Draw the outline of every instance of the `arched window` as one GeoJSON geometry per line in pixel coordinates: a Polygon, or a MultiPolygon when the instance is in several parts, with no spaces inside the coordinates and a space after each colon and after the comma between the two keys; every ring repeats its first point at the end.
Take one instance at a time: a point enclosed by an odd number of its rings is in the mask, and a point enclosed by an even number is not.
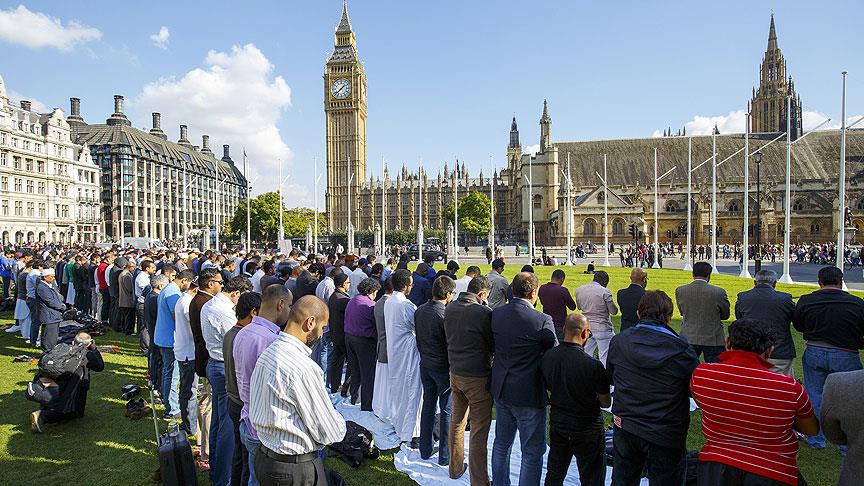
{"type": "Polygon", "coordinates": [[[730,212],[734,213],[741,212],[741,205],[738,200],[734,200],[729,203],[727,208],[729,212],[730,212]]]}
{"type": "Polygon", "coordinates": [[[612,225],[612,231],[613,235],[624,235],[624,221],[620,219],[614,219],[612,225]]]}
{"type": "Polygon", "coordinates": [[[588,217],[583,223],[583,235],[595,235],[596,228],[596,224],[594,220],[588,217]]]}
{"type": "Polygon", "coordinates": [[[668,200],[665,204],[665,211],[668,212],[676,212],[680,210],[679,205],[677,201],[673,200],[668,200]]]}
{"type": "Polygon", "coordinates": [[[536,209],[541,209],[542,203],[542,196],[536,193],[533,197],[533,208],[536,209]]]}
{"type": "Polygon", "coordinates": [[[805,202],[802,200],[798,200],[794,202],[792,206],[792,210],[796,211],[800,211],[804,210],[805,206],[805,202]]]}
{"type": "Polygon", "coordinates": [[[603,201],[604,203],[605,194],[603,191],[599,191],[597,195],[597,201],[602,203],[603,201]]]}
{"type": "Polygon", "coordinates": [[[859,200],[856,205],[856,209],[860,210],[864,210],[864,198],[863,198],[859,200]]]}
{"type": "Polygon", "coordinates": [[[819,223],[813,223],[810,228],[810,232],[812,235],[816,235],[820,234],[821,229],[819,223]]]}

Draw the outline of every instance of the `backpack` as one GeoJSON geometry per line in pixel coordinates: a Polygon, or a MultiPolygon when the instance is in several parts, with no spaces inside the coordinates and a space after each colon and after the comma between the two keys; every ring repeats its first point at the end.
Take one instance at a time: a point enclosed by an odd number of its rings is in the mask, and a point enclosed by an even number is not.
{"type": "Polygon", "coordinates": [[[370,431],[364,427],[352,421],[346,421],[346,434],[342,441],[332,444],[329,446],[334,452],[338,453],[345,462],[354,468],[359,467],[362,463],[364,458],[369,458],[376,459],[380,454],[379,448],[375,447],[373,437],[370,431]]]}
{"type": "Polygon", "coordinates": [[[80,344],[72,344],[60,343],[46,353],[39,359],[38,366],[40,372],[43,376],[55,380],[62,377],[76,373],[79,368],[86,365],[87,361],[86,355],[87,351],[86,347],[80,344]]]}

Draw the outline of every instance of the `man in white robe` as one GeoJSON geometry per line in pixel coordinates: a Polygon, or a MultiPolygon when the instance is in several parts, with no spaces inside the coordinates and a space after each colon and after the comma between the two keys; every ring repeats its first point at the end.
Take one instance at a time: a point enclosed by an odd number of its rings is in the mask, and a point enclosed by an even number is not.
{"type": "Polygon", "coordinates": [[[420,411],[422,399],[422,386],[420,378],[420,356],[417,346],[414,319],[415,306],[405,295],[410,292],[412,285],[411,273],[407,270],[402,269],[394,272],[391,278],[394,291],[385,303],[384,310],[387,345],[389,380],[389,395],[392,405],[391,421],[400,440],[408,442],[419,435],[420,411]]]}

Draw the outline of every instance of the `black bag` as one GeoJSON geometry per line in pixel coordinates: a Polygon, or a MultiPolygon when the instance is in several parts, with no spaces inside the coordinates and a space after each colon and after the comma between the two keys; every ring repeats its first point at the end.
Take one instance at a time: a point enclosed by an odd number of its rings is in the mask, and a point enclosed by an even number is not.
{"type": "Polygon", "coordinates": [[[169,486],[197,486],[197,475],[192,451],[185,432],[173,427],[164,434],[160,434],[156,412],[152,387],[150,390],[151,404],[157,441],[161,480],[162,484],[169,486]]]}
{"type": "Polygon", "coordinates": [[[346,421],[346,434],[342,441],[329,445],[330,449],[339,454],[346,463],[355,468],[360,466],[365,458],[375,459],[379,457],[380,451],[374,444],[373,436],[369,430],[362,426],[352,421],[346,421]]]}
{"type": "Polygon", "coordinates": [[[85,346],[81,344],[74,344],[60,343],[46,353],[39,359],[38,366],[40,373],[45,377],[56,380],[56,379],[76,373],[78,369],[87,364],[87,360],[86,356],[87,350],[85,346]]]}

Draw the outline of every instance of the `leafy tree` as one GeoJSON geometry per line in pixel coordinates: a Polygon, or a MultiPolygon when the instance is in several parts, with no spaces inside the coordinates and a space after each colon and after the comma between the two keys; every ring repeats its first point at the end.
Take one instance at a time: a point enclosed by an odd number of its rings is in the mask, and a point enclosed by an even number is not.
{"type": "MultiPolygon", "coordinates": [[[[251,199],[250,210],[251,235],[253,240],[264,241],[275,241],[278,236],[279,214],[279,192],[268,192],[251,199]]],[[[304,237],[307,225],[314,227],[314,210],[309,208],[295,208],[288,210],[283,209],[283,221],[284,233],[286,237],[304,237]]],[[[238,205],[233,218],[229,223],[229,227],[232,233],[238,235],[246,233],[247,224],[247,203],[244,199],[238,205]]],[[[323,215],[320,211],[318,215],[319,227],[319,236],[327,233],[327,223],[323,215]]]]}
{"type": "MultiPolygon", "coordinates": [[[[491,201],[487,195],[477,191],[474,191],[469,194],[459,199],[458,202],[459,229],[468,233],[481,234],[487,233],[490,227],[491,211],[491,201]]],[[[454,220],[454,206],[452,201],[445,210],[445,217],[447,221],[452,223],[454,220]]]]}
{"type": "MultiPolygon", "coordinates": [[[[315,212],[314,209],[302,207],[304,208],[293,208],[285,211],[283,218],[284,229],[286,237],[305,237],[307,225],[314,231],[315,212]]],[[[327,223],[323,213],[318,212],[318,227],[319,237],[327,233],[327,223]]]]}

